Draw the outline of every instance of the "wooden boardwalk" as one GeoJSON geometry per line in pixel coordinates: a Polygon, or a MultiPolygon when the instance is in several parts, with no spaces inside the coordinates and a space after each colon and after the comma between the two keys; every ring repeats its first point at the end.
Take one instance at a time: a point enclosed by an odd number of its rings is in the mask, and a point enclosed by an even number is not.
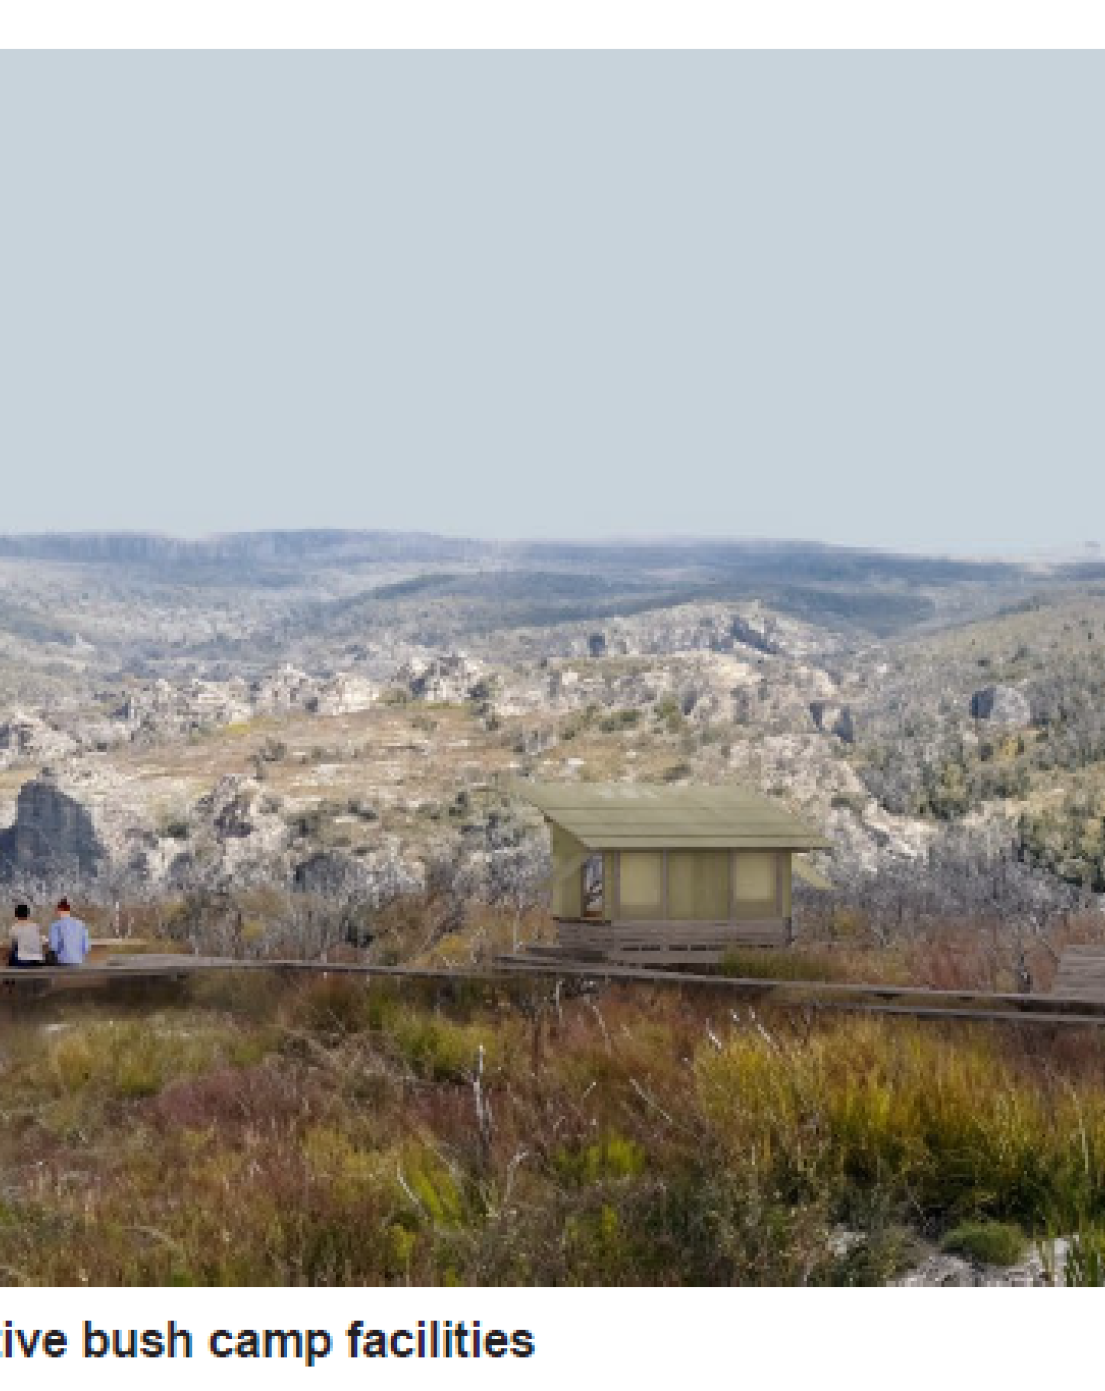
{"type": "MultiPolygon", "coordinates": [[[[926,1020],[955,1020],[1055,1026],[1105,1025],[1105,988],[1096,993],[1085,983],[1074,989],[1073,976],[1060,972],[1060,986],[1053,995],[929,989],[917,986],[729,977],[681,971],[557,959],[501,956],[490,970],[380,966],[361,963],[289,960],[245,960],[184,955],[115,956],[91,965],[18,970],[0,969],[0,999],[42,998],[89,988],[108,988],[126,983],[181,982],[212,974],[269,972],[284,975],[340,975],[444,984],[464,982],[495,985],[567,981],[602,983],[711,993],[734,1004],[765,1005],[808,1012],[833,1011],[860,1012],[926,1020]]],[[[1094,949],[1105,964],[1105,950],[1094,949]]]]}
{"type": "Polygon", "coordinates": [[[1090,1003],[1105,1002],[1105,947],[1098,945],[1077,945],[1067,947],[1061,955],[1055,985],[1056,994],[1090,1003]]]}
{"type": "Polygon", "coordinates": [[[1086,994],[1030,994],[938,989],[908,985],[730,977],[689,972],[593,963],[531,960],[528,956],[513,966],[508,958],[499,958],[500,968],[522,974],[566,978],[583,976],[594,980],[710,990],[751,1003],[807,1010],[837,1010],[911,1016],[921,1019],[951,1019],[1046,1024],[1105,1024],[1105,993],[1096,999],[1086,994]]]}

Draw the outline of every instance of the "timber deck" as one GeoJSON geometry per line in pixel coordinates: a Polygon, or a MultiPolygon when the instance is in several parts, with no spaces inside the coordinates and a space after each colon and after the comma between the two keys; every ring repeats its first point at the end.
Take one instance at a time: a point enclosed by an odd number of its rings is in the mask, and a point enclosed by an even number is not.
{"type": "MultiPolygon", "coordinates": [[[[1096,993],[1084,983],[1077,989],[1059,988],[1052,995],[928,989],[922,986],[742,978],[542,956],[534,952],[498,958],[490,970],[380,966],[361,963],[290,960],[250,960],[182,955],[117,956],[90,966],[0,970],[0,999],[40,998],[75,989],[110,987],[124,982],[185,981],[207,974],[245,972],[272,972],[284,975],[346,975],[429,982],[503,984],[509,981],[575,981],[709,992],[735,1004],[760,1005],[806,1012],[833,1011],[860,1012],[918,1019],[1056,1026],[1105,1026],[1105,988],[1096,993]]],[[[1105,948],[1094,950],[1105,963],[1105,948]]],[[[1060,983],[1071,978],[1060,973],[1060,983]]]]}
{"type": "Polygon", "coordinates": [[[1105,947],[1098,945],[1074,945],[1066,948],[1061,955],[1054,990],[1065,997],[1090,1002],[1105,1002],[1105,947]]]}
{"type": "Polygon", "coordinates": [[[750,947],[784,948],[791,942],[791,923],[789,917],[742,921],[630,921],[602,922],[557,918],[556,927],[559,950],[570,959],[607,959],[614,963],[648,965],[683,964],[718,965],[729,951],[750,947]]]}

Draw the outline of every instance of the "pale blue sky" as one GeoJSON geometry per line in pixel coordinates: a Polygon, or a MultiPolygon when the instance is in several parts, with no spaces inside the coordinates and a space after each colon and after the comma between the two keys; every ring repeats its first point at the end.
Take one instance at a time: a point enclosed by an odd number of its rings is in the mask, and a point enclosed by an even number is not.
{"type": "Polygon", "coordinates": [[[0,56],[0,530],[147,528],[186,533],[299,525],[404,528],[493,536],[676,533],[803,537],[874,545],[986,550],[1075,546],[1105,533],[1105,187],[1100,176],[1105,64],[1102,54],[4,54],[0,56]]]}

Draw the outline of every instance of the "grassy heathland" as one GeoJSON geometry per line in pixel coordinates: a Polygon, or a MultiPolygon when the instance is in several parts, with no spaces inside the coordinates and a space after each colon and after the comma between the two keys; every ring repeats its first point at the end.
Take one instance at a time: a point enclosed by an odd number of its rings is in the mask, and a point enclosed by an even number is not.
{"type": "Polygon", "coordinates": [[[718,997],[614,991],[564,998],[521,984],[437,988],[333,978],[293,984],[251,976],[202,983],[184,1000],[71,1004],[17,1014],[5,1029],[0,1275],[8,1283],[881,1283],[915,1261],[919,1241],[1009,1261],[1048,1233],[1082,1234],[1078,1271],[1101,1271],[1097,1233],[1105,1224],[1105,1038],[1095,1031],[1051,1033],[1024,1028],[737,1011],[718,997]]]}

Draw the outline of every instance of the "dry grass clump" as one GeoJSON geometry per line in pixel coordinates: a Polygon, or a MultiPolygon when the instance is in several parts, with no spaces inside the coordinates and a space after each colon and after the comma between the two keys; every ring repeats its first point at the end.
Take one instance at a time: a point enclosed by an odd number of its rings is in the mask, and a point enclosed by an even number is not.
{"type": "Polygon", "coordinates": [[[787,950],[742,947],[729,950],[720,963],[719,974],[735,978],[794,981],[835,982],[858,982],[868,984],[904,984],[912,982],[911,972],[901,953],[881,952],[820,944],[798,944],[787,950]]]}
{"type": "Polygon", "coordinates": [[[935,1238],[964,1224],[1013,1224],[1026,1233],[1083,1231],[1079,1271],[1093,1276],[1094,1230],[1105,1227],[1105,1044],[1094,1034],[1045,1035],[958,1024],[935,1027],[882,1019],[733,1013],[716,998],[615,989],[568,998],[517,984],[456,989],[337,978],[273,984],[247,976],[202,988],[180,1007],[108,1020],[87,1005],[50,1020],[51,1033],[24,1023],[10,1032],[3,1152],[6,1185],[0,1210],[0,1266],[11,1283],[874,1283],[890,1278],[910,1260],[916,1231],[935,1238]]]}

